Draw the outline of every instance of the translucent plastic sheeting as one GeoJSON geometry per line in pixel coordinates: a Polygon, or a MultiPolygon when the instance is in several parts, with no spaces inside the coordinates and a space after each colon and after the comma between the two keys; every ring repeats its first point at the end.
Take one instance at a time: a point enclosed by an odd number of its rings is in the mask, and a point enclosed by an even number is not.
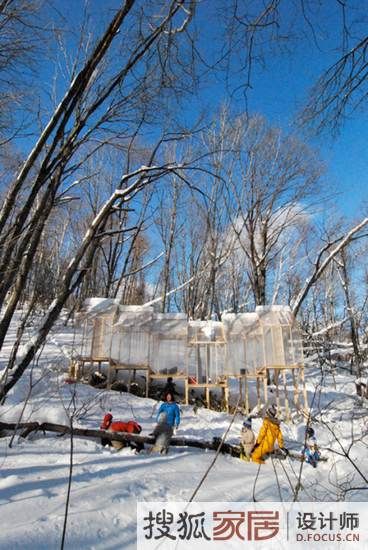
{"type": "Polygon", "coordinates": [[[259,324],[259,318],[256,312],[250,313],[232,314],[224,314],[222,317],[222,322],[224,326],[225,336],[227,340],[232,339],[236,336],[246,337],[245,336],[251,333],[258,328],[259,324]]]}
{"type": "Polygon", "coordinates": [[[89,318],[91,318],[100,315],[100,314],[105,315],[108,313],[114,313],[119,307],[115,299],[101,298],[89,298],[84,301],[81,309],[77,316],[84,318],[87,314],[89,318]]]}
{"type": "Polygon", "coordinates": [[[274,352],[274,365],[278,365],[285,366],[286,364],[286,359],[284,346],[283,335],[281,326],[273,326],[272,329],[273,340],[274,352]]]}
{"type": "Polygon", "coordinates": [[[153,316],[151,328],[152,328],[151,334],[152,338],[150,354],[150,364],[155,372],[164,373],[186,372],[187,356],[188,323],[186,315],[181,313],[171,314],[164,314],[160,313],[153,316]]]}
{"type": "Polygon", "coordinates": [[[198,383],[205,383],[207,378],[213,383],[216,383],[220,377],[226,374],[225,368],[226,360],[226,349],[224,345],[215,345],[217,346],[201,344],[190,347],[188,355],[188,375],[195,378],[198,383]]]}
{"type": "Polygon", "coordinates": [[[260,325],[273,325],[271,326],[280,325],[289,325],[293,323],[293,318],[291,310],[288,306],[279,306],[276,305],[272,306],[257,306],[255,312],[259,319],[260,325]]]}
{"type": "Polygon", "coordinates": [[[219,377],[223,376],[226,372],[226,347],[223,323],[215,321],[190,321],[188,325],[188,341],[190,345],[188,352],[188,374],[196,379],[198,383],[204,383],[208,379],[213,383],[217,382],[219,377]]]}
{"type": "Polygon", "coordinates": [[[295,348],[294,350],[294,345],[292,337],[292,331],[290,326],[288,327],[282,327],[283,342],[285,359],[285,366],[292,366],[297,364],[296,357],[297,354],[295,348]]]}
{"type": "Polygon", "coordinates": [[[194,377],[197,381],[197,382],[201,382],[202,380],[198,378],[199,372],[202,376],[202,370],[201,365],[202,363],[200,353],[197,348],[199,346],[192,346],[188,348],[187,363],[187,372],[190,377],[194,377]]]}
{"type": "Polygon", "coordinates": [[[293,326],[291,330],[292,334],[292,338],[294,359],[295,364],[303,364],[304,359],[303,350],[303,345],[301,333],[298,331],[297,327],[293,326]]]}
{"type": "Polygon", "coordinates": [[[224,332],[224,327],[222,322],[212,321],[190,321],[188,325],[188,336],[189,342],[193,343],[198,342],[217,342],[222,343],[225,341],[224,332]]]}
{"type": "Polygon", "coordinates": [[[242,370],[246,368],[245,349],[245,341],[241,338],[228,341],[227,346],[226,374],[241,374],[242,370]]]}
{"type": "Polygon", "coordinates": [[[210,348],[211,364],[211,370],[212,376],[216,379],[221,376],[227,374],[226,369],[227,351],[225,345],[221,345],[217,346],[213,346],[210,348]],[[215,375],[212,374],[215,373],[215,375]]]}
{"type": "Polygon", "coordinates": [[[152,307],[134,306],[120,306],[106,301],[107,312],[101,313],[102,303],[97,303],[99,314],[89,319],[86,312],[82,353],[94,357],[110,357],[121,364],[136,366],[142,365],[149,366],[156,372],[169,373],[188,370],[188,374],[202,380],[209,378],[214,381],[224,374],[240,374],[246,369],[250,374],[263,367],[291,366],[302,364],[303,360],[302,339],[289,308],[284,306],[261,306],[256,308],[256,312],[237,314],[223,314],[222,322],[212,321],[188,321],[185,314],[177,313],[155,313],[152,307]]]}
{"type": "Polygon", "coordinates": [[[183,371],[181,372],[186,372],[187,355],[187,344],[185,340],[164,339],[153,337],[152,348],[151,346],[150,362],[151,366],[155,372],[164,373],[173,373],[183,371]]]}
{"type": "Polygon", "coordinates": [[[93,333],[91,354],[92,358],[108,358],[110,355],[110,346],[112,334],[112,316],[105,317],[101,316],[94,319],[93,322],[94,326],[93,333]]]}
{"type": "Polygon", "coordinates": [[[118,315],[114,325],[121,328],[121,330],[131,330],[145,332],[151,332],[152,328],[153,312],[153,308],[144,308],[136,306],[120,306],[118,315]]]}
{"type": "Polygon", "coordinates": [[[148,332],[134,331],[130,330],[126,331],[119,330],[115,326],[111,346],[111,358],[119,363],[123,365],[140,366],[149,366],[150,339],[150,335],[148,332]]]}
{"type": "Polygon", "coordinates": [[[261,368],[265,366],[265,359],[263,341],[263,335],[254,333],[245,339],[245,358],[246,366],[248,373],[255,373],[256,369],[261,368]]]}
{"type": "Polygon", "coordinates": [[[187,316],[184,314],[156,314],[152,318],[151,328],[152,334],[158,337],[166,338],[171,339],[187,339],[188,331],[188,325],[187,316]]]}
{"type": "Polygon", "coordinates": [[[78,350],[78,354],[82,356],[90,357],[92,352],[92,342],[93,338],[94,328],[92,320],[85,320],[82,324],[83,330],[81,344],[78,350]]]}
{"type": "Polygon", "coordinates": [[[265,327],[263,332],[264,338],[265,363],[265,366],[270,366],[275,364],[274,343],[274,341],[272,331],[272,327],[265,327]]]}

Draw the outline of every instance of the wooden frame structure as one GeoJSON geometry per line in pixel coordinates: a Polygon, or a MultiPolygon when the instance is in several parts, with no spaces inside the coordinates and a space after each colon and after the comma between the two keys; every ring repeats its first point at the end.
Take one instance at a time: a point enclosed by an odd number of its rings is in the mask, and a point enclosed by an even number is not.
{"type": "Polygon", "coordinates": [[[290,418],[291,409],[308,409],[307,395],[305,387],[303,356],[301,338],[289,308],[282,306],[261,307],[248,314],[224,314],[222,322],[208,321],[187,321],[184,314],[158,314],[152,308],[141,306],[121,306],[112,300],[108,300],[105,308],[99,306],[97,313],[89,310],[83,315],[84,337],[88,339],[88,343],[84,341],[80,353],[73,362],[70,371],[71,376],[77,378],[83,375],[87,364],[92,368],[96,362],[100,371],[102,364],[107,363],[107,385],[110,389],[114,377],[120,372],[128,372],[128,389],[138,370],[145,372],[145,392],[147,396],[152,382],[170,377],[184,384],[184,401],[189,404],[189,393],[193,390],[203,390],[206,403],[210,408],[211,392],[220,390],[225,409],[229,411],[229,403],[231,380],[237,380],[242,409],[248,414],[255,406],[259,411],[271,401],[284,411],[285,418],[290,418]]]}

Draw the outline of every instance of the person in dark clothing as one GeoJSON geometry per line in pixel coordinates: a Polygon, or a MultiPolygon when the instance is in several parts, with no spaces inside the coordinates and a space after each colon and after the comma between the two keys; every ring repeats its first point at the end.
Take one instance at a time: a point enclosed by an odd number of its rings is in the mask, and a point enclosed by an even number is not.
{"type": "Polygon", "coordinates": [[[170,394],[174,397],[175,395],[179,395],[179,394],[176,390],[176,385],[173,381],[173,378],[168,376],[166,384],[163,390],[163,400],[166,401],[166,397],[169,393],[170,394]]]}

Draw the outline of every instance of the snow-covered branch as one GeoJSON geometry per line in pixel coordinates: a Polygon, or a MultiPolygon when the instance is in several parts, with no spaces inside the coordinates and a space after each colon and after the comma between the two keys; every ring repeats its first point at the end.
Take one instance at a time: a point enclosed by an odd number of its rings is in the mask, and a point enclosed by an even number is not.
{"type": "Polygon", "coordinates": [[[345,237],[338,239],[340,242],[330,253],[325,260],[321,264],[322,255],[332,244],[323,247],[318,254],[313,273],[310,278],[306,280],[305,284],[297,296],[292,305],[293,314],[296,316],[300,308],[310,289],[323,273],[326,268],[334,258],[352,239],[354,235],[355,235],[368,224],[368,218],[364,218],[360,223],[355,226],[347,233],[345,237]]]}
{"type": "Polygon", "coordinates": [[[338,328],[348,321],[350,317],[345,317],[345,318],[337,322],[329,324],[328,326],[324,327],[318,331],[312,333],[311,336],[314,337],[321,336],[325,334],[334,329],[338,328]]]}

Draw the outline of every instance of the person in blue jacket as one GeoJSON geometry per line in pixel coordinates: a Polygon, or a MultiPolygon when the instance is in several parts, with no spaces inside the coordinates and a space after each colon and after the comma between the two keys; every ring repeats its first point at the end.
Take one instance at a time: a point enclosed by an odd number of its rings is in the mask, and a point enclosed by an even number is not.
{"type": "Polygon", "coordinates": [[[178,405],[174,402],[174,397],[171,393],[167,393],[165,402],[161,404],[157,413],[156,421],[158,422],[161,413],[166,413],[166,422],[173,430],[179,427],[180,421],[180,410],[178,405]]]}
{"type": "Polygon", "coordinates": [[[169,449],[170,442],[174,432],[174,429],[178,427],[180,422],[180,410],[178,406],[175,402],[171,393],[167,393],[165,399],[165,403],[162,403],[157,413],[157,424],[152,434],[151,434],[155,439],[154,445],[151,449],[151,452],[159,452],[162,454],[167,454],[169,449]]]}

